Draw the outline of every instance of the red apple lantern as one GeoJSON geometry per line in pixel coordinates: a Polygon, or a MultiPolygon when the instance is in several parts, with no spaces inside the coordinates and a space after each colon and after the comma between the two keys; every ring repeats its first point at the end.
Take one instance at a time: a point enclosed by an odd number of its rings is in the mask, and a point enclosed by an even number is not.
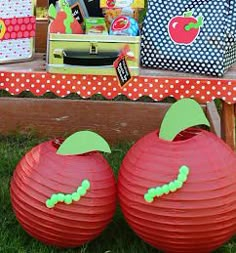
{"type": "Polygon", "coordinates": [[[186,128],[195,124],[208,124],[204,114],[198,104],[190,99],[183,99],[174,104],[167,113],[161,127],[160,132],[154,131],[138,141],[129,151],[124,159],[119,172],[118,185],[118,195],[122,211],[129,225],[144,241],[165,252],[176,253],[202,253],[211,252],[227,241],[235,234],[236,224],[236,157],[232,150],[219,138],[212,133],[201,129],[186,128]]]}
{"type": "Polygon", "coordinates": [[[187,45],[193,43],[193,42],[197,37],[200,31],[200,27],[204,26],[203,25],[203,18],[204,17],[200,16],[196,18],[192,16],[192,11],[190,11],[183,14],[185,15],[182,16],[178,16],[174,17],[169,21],[168,28],[169,33],[170,37],[174,43],[179,44],[183,44],[187,45]]]}
{"type": "Polygon", "coordinates": [[[116,205],[116,193],[115,180],[111,169],[108,163],[102,155],[97,150],[106,152],[110,152],[110,148],[103,138],[92,132],[86,131],[82,131],[71,136],[63,142],[61,146],[53,141],[45,142],[35,147],[23,157],[17,166],[11,182],[11,198],[13,209],[19,222],[27,233],[46,244],[53,245],[60,247],[76,247],[88,242],[98,236],[112,219],[116,205]]]}

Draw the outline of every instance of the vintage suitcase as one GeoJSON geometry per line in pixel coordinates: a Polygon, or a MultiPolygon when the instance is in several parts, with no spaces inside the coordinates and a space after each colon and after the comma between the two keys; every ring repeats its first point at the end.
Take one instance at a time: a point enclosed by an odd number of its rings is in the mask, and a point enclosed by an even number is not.
{"type": "Polygon", "coordinates": [[[129,53],[135,57],[128,58],[127,63],[130,73],[134,76],[138,75],[139,71],[140,38],[139,36],[127,36],[97,35],[75,34],[61,34],[51,33],[48,36],[47,71],[51,73],[80,74],[114,75],[116,75],[116,71],[113,64],[125,47],[129,46],[129,53]]]}

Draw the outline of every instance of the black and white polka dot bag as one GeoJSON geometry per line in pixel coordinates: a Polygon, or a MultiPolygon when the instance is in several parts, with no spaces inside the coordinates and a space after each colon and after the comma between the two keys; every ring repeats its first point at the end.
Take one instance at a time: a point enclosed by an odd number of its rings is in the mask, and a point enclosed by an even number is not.
{"type": "Polygon", "coordinates": [[[148,7],[146,16],[143,25],[141,36],[141,65],[145,67],[166,69],[217,76],[222,76],[227,70],[236,60],[236,0],[148,0],[148,7]]]}

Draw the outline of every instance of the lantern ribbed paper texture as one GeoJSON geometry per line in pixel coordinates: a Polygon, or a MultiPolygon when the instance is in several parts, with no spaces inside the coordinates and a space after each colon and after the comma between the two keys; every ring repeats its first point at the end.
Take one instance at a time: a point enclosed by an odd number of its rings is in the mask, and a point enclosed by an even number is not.
{"type": "Polygon", "coordinates": [[[235,234],[236,224],[236,156],[228,146],[220,139],[213,134],[203,130],[196,130],[192,129],[193,133],[182,132],[173,142],[159,139],[157,132],[152,132],[137,142],[130,150],[127,154],[123,162],[119,173],[118,186],[118,192],[120,203],[124,216],[131,227],[144,241],[165,252],[182,253],[201,253],[210,252],[224,243],[235,234]],[[154,199],[153,203],[149,203],[144,200],[144,195],[149,188],[163,185],[175,179],[178,174],[179,167],[184,165],[189,167],[189,172],[188,178],[181,189],[154,199]]]}
{"type": "Polygon", "coordinates": [[[114,176],[109,165],[103,156],[97,152],[93,152],[82,155],[70,156],[56,155],[57,148],[49,141],[38,145],[25,155],[18,165],[14,173],[11,185],[11,195],[12,205],[17,218],[21,225],[30,235],[47,244],[55,245],[61,247],[74,247],[79,246],[93,239],[100,234],[112,218],[115,210],[116,200],[116,192],[114,176]],[[79,201],[74,201],[70,204],[60,203],[56,204],[54,208],[48,208],[45,204],[46,200],[56,193],[72,193],[76,191],[78,187],[84,179],[90,180],[90,187],[86,195],[81,197],[79,201]]]}

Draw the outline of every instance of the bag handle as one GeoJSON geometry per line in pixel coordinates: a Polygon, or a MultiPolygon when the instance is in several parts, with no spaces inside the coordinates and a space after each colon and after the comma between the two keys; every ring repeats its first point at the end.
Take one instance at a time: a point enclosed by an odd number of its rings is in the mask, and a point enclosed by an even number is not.
{"type": "Polygon", "coordinates": [[[82,66],[98,66],[113,65],[114,61],[119,57],[120,52],[116,51],[103,51],[99,52],[94,48],[90,48],[90,51],[72,50],[59,49],[55,49],[53,53],[54,57],[62,59],[62,60],[64,64],[82,66]]]}
{"type": "Polygon", "coordinates": [[[85,66],[98,66],[113,65],[114,61],[118,58],[119,54],[119,52],[107,52],[95,54],[88,54],[87,52],[83,51],[65,51],[64,54],[64,64],[72,65],[85,66]]]}

